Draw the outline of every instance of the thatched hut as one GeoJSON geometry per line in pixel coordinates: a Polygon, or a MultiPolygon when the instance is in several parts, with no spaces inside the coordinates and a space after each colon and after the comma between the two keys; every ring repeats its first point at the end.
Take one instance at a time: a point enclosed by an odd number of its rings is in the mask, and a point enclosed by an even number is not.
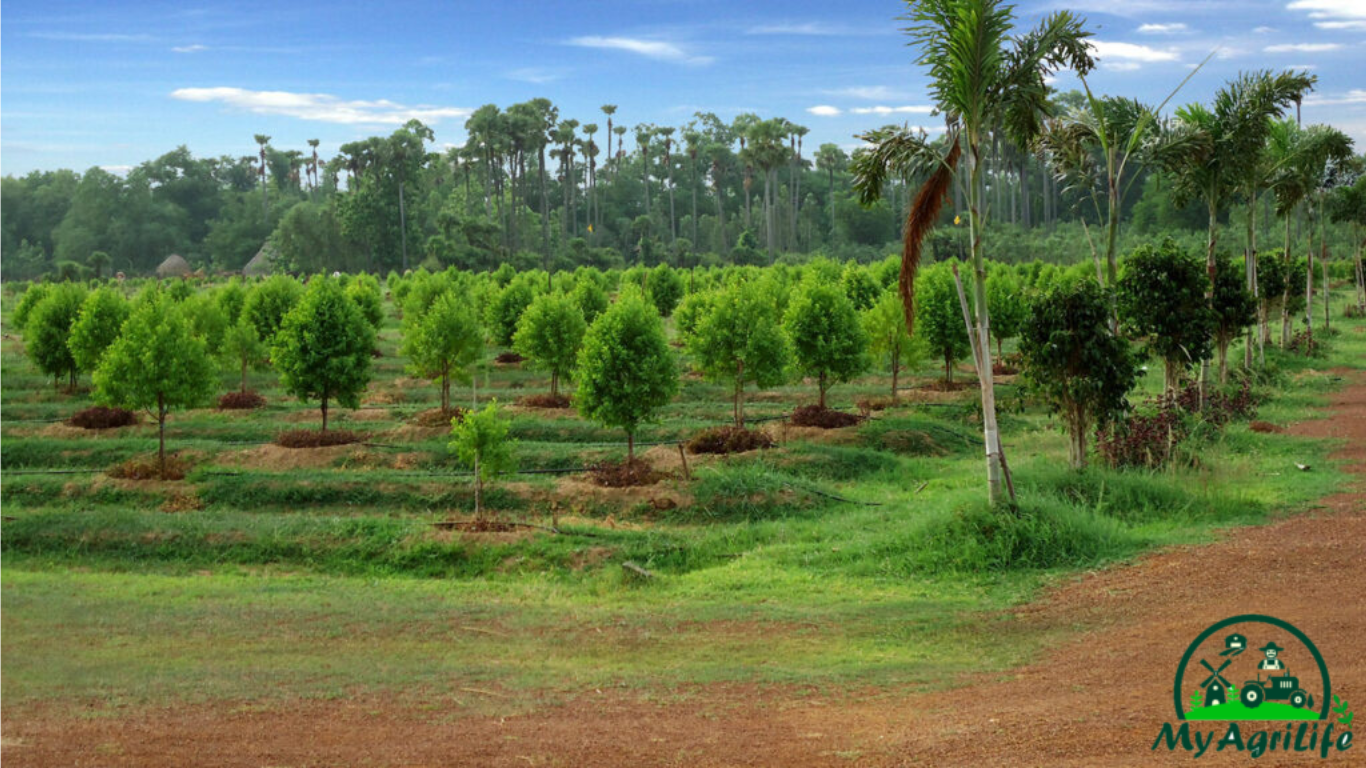
{"type": "Polygon", "coordinates": [[[177,254],[172,254],[165,259],[156,269],[156,274],[158,278],[163,278],[186,277],[192,274],[192,270],[188,262],[181,256],[177,254]]]}
{"type": "Polygon", "coordinates": [[[276,256],[276,252],[273,245],[267,242],[261,248],[253,258],[249,260],[242,270],[243,276],[248,277],[269,276],[273,271],[273,262],[276,256]]]}

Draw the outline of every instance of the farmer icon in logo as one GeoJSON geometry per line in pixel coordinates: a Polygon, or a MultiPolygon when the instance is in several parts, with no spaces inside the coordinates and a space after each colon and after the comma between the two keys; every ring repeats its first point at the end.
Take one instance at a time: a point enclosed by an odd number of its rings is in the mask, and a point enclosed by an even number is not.
{"type": "Polygon", "coordinates": [[[1271,617],[1248,615],[1228,619],[1209,628],[1190,646],[1177,673],[1175,688],[1178,715],[1187,720],[1309,720],[1326,718],[1331,694],[1327,670],[1317,650],[1305,635],[1287,623],[1271,617]],[[1257,646],[1261,643],[1260,656],[1242,653],[1257,646]],[[1296,675],[1292,675],[1287,659],[1295,660],[1296,675]],[[1314,707],[1321,704],[1322,713],[1314,707]]]}

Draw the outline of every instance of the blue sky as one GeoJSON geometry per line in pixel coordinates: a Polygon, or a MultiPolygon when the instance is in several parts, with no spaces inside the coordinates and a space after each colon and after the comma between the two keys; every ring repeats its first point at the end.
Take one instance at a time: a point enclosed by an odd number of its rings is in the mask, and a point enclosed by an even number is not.
{"type": "MultiPolygon", "coordinates": [[[[855,133],[890,122],[932,126],[922,77],[898,29],[905,4],[888,0],[845,2],[797,0],[600,0],[580,2],[357,2],[136,3],[11,0],[0,9],[0,173],[20,175],[34,169],[130,166],[186,143],[197,155],[254,154],[253,133],[270,134],[276,147],[306,149],[306,139],[319,138],[324,156],[351,139],[388,131],[415,115],[434,127],[438,145],[463,143],[465,114],[485,103],[504,105],[542,95],[558,103],[564,116],[602,124],[601,103],[618,104],[617,123],[684,124],[696,110],[713,111],[727,119],[742,111],[789,118],[811,128],[807,146],[830,142],[856,147],[855,133]]],[[[1068,7],[1088,18],[1102,63],[1091,81],[1094,89],[1157,102],[1213,50],[1217,54],[1180,94],[1178,102],[1205,100],[1227,79],[1247,69],[1307,67],[1320,78],[1318,90],[1304,107],[1304,121],[1335,123],[1366,148],[1366,0],[1021,0],[1017,15],[1028,25],[1053,8],[1068,7]]],[[[1064,74],[1059,88],[1076,82],[1064,74]]]]}

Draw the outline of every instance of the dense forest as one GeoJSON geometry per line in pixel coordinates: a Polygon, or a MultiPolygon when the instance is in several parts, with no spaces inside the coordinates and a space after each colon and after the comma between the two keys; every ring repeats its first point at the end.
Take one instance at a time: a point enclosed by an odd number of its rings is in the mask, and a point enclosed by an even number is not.
{"type": "MultiPolygon", "coordinates": [[[[386,272],[417,267],[487,270],[507,262],[517,268],[616,267],[635,265],[762,264],[812,253],[867,262],[900,248],[902,215],[919,178],[888,178],[881,199],[859,204],[848,154],[836,144],[805,145],[808,129],[785,119],[742,114],[730,122],[702,112],[684,126],[628,125],[612,104],[584,120],[564,118],[548,99],[536,99],[507,107],[483,106],[468,119],[466,145],[435,153],[430,129],[414,120],[393,133],[343,145],[333,158],[319,158],[316,139],[299,148],[277,148],[266,135],[254,136],[255,154],[199,158],[183,145],[120,176],[101,169],[44,171],[2,180],[4,279],[72,278],[119,271],[146,275],[173,252],[206,271],[238,271],[265,246],[278,271],[386,272]]],[[[1096,202],[1096,179],[1079,179],[1067,147],[1047,140],[1025,153],[1001,133],[987,144],[983,169],[985,198],[993,213],[988,245],[995,261],[1018,262],[1038,257],[1068,263],[1088,258],[1106,214],[1096,202]]],[[[1160,173],[1134,162],[1120,193],[1121,238],[1186,233],[1194,243],[1207,226],[1206,209],[1196,200],[1181,200],[1160,173]]],[[[960,256],[966,250],[966,227],[941,226],[928,239],[929,258],[960,256]]],[[[1053,94],[1054,138],[1088,110],[1083,93],[1053,94]]],[[[1271,191],[1259,194],[1258,236],[1280,238],[1271,191]]],[[[950,226],[966,206],[959,192],[939,217],[950,226]]],[[[1332,230],[1329,245],[1346,244],[1346,230],[1332,230]]],[[[1246,218],[1246,205],[1218,215],[1246,218]]]]}

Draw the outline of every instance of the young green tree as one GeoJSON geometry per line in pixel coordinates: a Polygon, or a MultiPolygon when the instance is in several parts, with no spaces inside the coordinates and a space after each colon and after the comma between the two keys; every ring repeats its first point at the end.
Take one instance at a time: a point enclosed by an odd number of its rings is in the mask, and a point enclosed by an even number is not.
{"type": "Polygon", "coordinates": [[[634,439],[640,425],[654,417],[657,411],[671,400],[679,386],[676,359],[668,344],[662,320],[652,304],[647,301],[640,291],[627,289],[588,329],[578,358],[576,404],[580,414],[607,427],[624,429],[628,439],[628,460],[634,460],[634,439]]]}
{"type": "Polygon", "coordinates": [[[222,354],[223,343],[228,327],[228,320],[220,305],[207,293],[199,293],[182,302],[181,309],[194,334],[205,341],[207,350],[211,357],[217,357],[222,354]]]}
{"type": "Polygon", "coordinates": [[[233,278],[215,290],[213,295],[224,315],[229,325],[235,325],[241,317],[248,293],[239,278],[233,278]]]}
{"type": "Polygon", "coordinates": [[[93,372],[98,366],[100,358],[119,335],[123,324],[130,312],[129,304],[122,294],[113,288],[102,287],[90,293],[82,304],[67,342],[73,359],[79,370],[93,372]]]}
{"type": "Polygon", "coordinates": [[[1221,384],[1227,384],[1227,353],[1232,340],[1257,321],[1257,304],[1244,278],[1234,270],[1232,258],[1224,251],[1216,254],[1216,267],[1213,298],[1214,326],[1214,340],[1218,363],[1218,376],[1221,384]]]}
{"type": "Polygon", "coordinates": [[[365,318],[378,333],[382,326],[384,317],[383,302],[383,295],[377,279],[366,273],[361,273],[353,277],[346,287],[345,292],[357,305],[365,318]]]}
{"type": "Polygon", "coordinates": [[[69,388],[74,389],[80,368],[76,361],[68,344],[72,330],[86,297],[86,291],[78,285],[63,283],[54,287],[26,314],[24,330],[25,349],[30,359],[43,374],[53,377],[55,383],[63,377],[67,378],[69,388]]]}
{"type": "Polygon", "coordinates": [[[478,520],[483,518],[483,493],[485,484],[492,480],[497,474],[515,469],[515,442],[508,438],[509,423],[501,414],[497,401],[493,400],[481,409],[466,413],[462,418],[452,419],[452,439],[448,444],[463,464],[472,468],[475,482],[475,515],[478,520]]]}
{"type": "Polygon", "coordinates": [[[512,344],[521,315],[536,297],[537,291],[524,273],[516,277],[505,287],[497,293],[487,307],[487,326],[495,344],[502,346],[508,346],[512,344]]]}
{"type": "Polygon", "coordinates": [[[22,332],[26,329],[28,319],[33,309],[44,299],[49,295],[53,287],[52,283],[34,283],[28,287],[20,297],[18,304],[14,307],[11,317],[14,326],[22,332]]]}
{"type": "Polygon", "coordinates": [[[158,462],[160,472],[165,475],[165,450],[164,429],[167,416],[172,410],[197,406],[209,397],[216,383],[212,364],[203,341],[193,334],[179,307],[167,297],[150,291],[138,300],[118,337],[103,355],[94,376],[97,401],[119,407],[144,410],[157,420],[159,437],[158,462]]]}
{"type": "Polygon", "coordinates": [[[226,328],[223,340],[222,349],[224,360],[231,362],[236,367],[240,366],[240,392],[244,394],[248,392],[247,376],[249,367],[260,370],[268,361],[268,346],[260,339],[255,326],[244,313],[236,323],[226,328]]]}
{"type": "Polygon", "coordinates": [[[591,323],[608,307],[609,299],[606,291],[598,281],[589,277],[583,277],[578,279],[570,295],[580,310],[586,323],[591,323]]]}
{"type": "Polygon", "coordinates": [[[575,302],[563,294],[542,294],[533,301],[522,314],[513,341],[513,347],[520,354],[530,359],[536,367],[551,371],[551,397],[558,396],[560,379],[572,371],[588,325],[575,302]]]}
{"type": "Polygon", "coordinates": [[[845,267],[841,274],[840,279],[842,288],[857,310],[861,312],[870,309],[879,299],[883,292],[882,287],[873,276],[869,269],[851,261],[845,267]]]}
{"type": "Polygon", "coordinates": [[[870,362],[867,354],[868,340],[853,304],[843,292],[838,283],[809,279],[800,284],[790,299],[783,323],[794,349],[797,368],[802,374],[817,378],[819,391],[818,406],[825,409],[828,389],[834,384],[848,382],[868,369],[870,362]]]}
{"type": "Polygon", "coordinates": [[[899,296],[893,291],[884,290],[878,300],[863,313],[862,321],[869,340],[869,350],[879,360],[886,361],[891,371],[891,396],[894,402],[898,399],[899,377],[902,370],[919,365],[925,354],[925,344],[917,337],[913,337],[908,331],[899,296]]]}
{"type": "Polygon", "coordinates": [[[247,295],[242,310],[255,326],[259,337],[268,344],[273,344],[275,336],[279,330],[285,317],[300,300],[304,291],[303,287],[293,278],[283,275],[275,275],[252,288],[247,295]]]}
{"type": "Polygon", "coordinates": [[[336,278],[314,277],[302,298],[285,316],[273,341],[271,356],[286,392],[304,401],[319,400],[323,431],[327,430],[328,408],[332,400],[354,410],[369,381],[374,337],[374,331],[353,301],[347,297],[336,278]]]}
{"type": "Polygon", "coordinates": [[[656,308],[662,317],[669,317],[677,306],[684,293],[684,284],[677,271],[671,268],[666,264],[661,263],[650,271],[647,280],[647,287],[649,295],[656,308]]]}
{"type": "Polygon", "coordinates": [[[1164,389],[1169,394],[1177,390],[1184,372],[1210,355],[1215,319],[1205,296],[1204,287],[1208,281],[1201,263],[1197,258],[1182,251],[1175,241],[1169,238],[1157,246],[1141,245],[1125,260],[1118,284],[1117,300],[1121,323],[1131,334],[1147,337],[1147,347],[1163,359],[1165,368],[1164,389]]]}
{"type": "Polygon", "coordinates": [[[688,351],[708,381],[729,383],[732,392],[735,427],[744,428],[744,388],[747,381],[759,389],[775,386],[785,381],[792,356],[789,342],[781,328],[777,311],[770,297],[763,294],[756,283],[750,281],[731,285],[711,296],[686,341],[688,351]]]}
{"type": "Polygon", "coordinates": [[[1025,379],[1031,389],[1041,394],[1062,417],[1069,440],[1069,456],[1072,468],[1085,468],[1088,436],[1096,424],[1105,422],[1127,409],[1126,395],[1136,384],[1139,372],[1128,342],[1110,331],[1110,308],[1105,292],[1092,280],[1067,281],[1040,294],[1031,304],[1029,317],[1024,324],[1020,347],[1025,379]]]}
{"type": "Polygon", "coordinates": [[[915,336],[922,338],[928,348],[928,353],[944,363],[945,383],[952,383],[954,366],[958,360],[968,356],[971,351],[953,276],[949,263],[940,263],[919,271],[915,290],[915,336]]]}
{"type": "Polygon", "coordinates": [[[450,410],[450,387],[452,380],[465,381],[469,379],[469,369],[478,359],[484,348],[483,333],[478,322],[477,315],[468,296],[453,290],[449,290],[437,298],[423,314],[404,313],[402,353],[410,359],[409,370],[416,375],[432,379],[439,378],[441,383],[441,407],[444,412],[450,410]]]}
{"type": "Polygon", "coordinates": [[[986,285],[986,290],[989,313],[992,320],[992,334],[996,341],[998,361],[1003,354],[1003,342],[1020,334],[1022,324],[1028,315],[1029,309],[1022,286],[1014,270],[1007,265],[997,264],[989,272],[986,285]]]}

